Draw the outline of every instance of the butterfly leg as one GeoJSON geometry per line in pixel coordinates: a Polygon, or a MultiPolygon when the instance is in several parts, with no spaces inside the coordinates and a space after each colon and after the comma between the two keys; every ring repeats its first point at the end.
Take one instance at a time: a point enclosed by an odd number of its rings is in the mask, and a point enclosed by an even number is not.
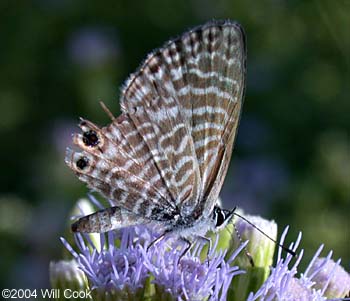
{"type": "Polygon", "coordinates": [[[209,257],[209,254],[212,248],[212,243],[211,239],[208,238],[204,236],[199,236],[198,235],[197,240],[202,242],[204,244],[208,243],[208,246],[207,257],[209,257]]]}
{"type": "MultiPolygon", "coordinates": [[[[208,243],[209,244],[207,254],[208,262],[209,264],[209,255],[210,251],[212,248],[212,242],[209,238],[202,236],[197,236],[197,241],[201,241],[204,244],[208,243]]],[[[182,253],[179,259],[179,262],[186,253],[190,250],[193,244],[191,241],[183,237],[181,237],[181,240],[185,242],[187,245],[187,246],[182,253]]]]}
{"type": "MultiPolygon", "coordinates": [[[[252,255],[249,253],[246,247],[244,247],[244,250],[245,254],[249,261],[252,267],[256,266],[255,265],[252,255]]],[[[238,237],[240,244],[243,244],[243,241],[241,236],[235,224],[236,223],[233,223],[234,229],[237,237],[238,237]]]]}
{"type": "Polygon", "coordinates": [[[209,256],[210,252],[212,249],[212,243],[211,239],[208,238],[204,236],[199,236],[198,235],[197,240],[202,242],[204,244],[208,243],[208,247],[206,257],[208,261],[208,266],[209,264],[209,256]]]}
{"type": "Polygon", "coordinates": [[[165,239],[165,236],[171,231],[165,231],[164,233],[150,243],[147,248],[147,253],[149,250],[149,249],[157,244],[161,241],[165,239]]]}
{"type": "Polygon", "coordinates": [[[187,239],[183,237],[181,237],[181,240],[184,241],[187,245],[187,246],[182,253],[179,258],[179,262],[182,259],[185,254],[187,254],[187,252],[191,249],[192,245],[191,241],[190,241],[187,239]]]}

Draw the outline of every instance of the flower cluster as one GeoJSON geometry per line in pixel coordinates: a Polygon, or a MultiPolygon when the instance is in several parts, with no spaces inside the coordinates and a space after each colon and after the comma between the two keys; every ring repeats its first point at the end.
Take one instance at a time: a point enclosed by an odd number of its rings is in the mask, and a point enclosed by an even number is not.
{"type": "Polygon", "coordinates": [[[178,296],[178,300],[205,300],[209,295],[212,300],[226,300],[226,294],[233,277],[244,272],[232,264],[235,258],[245,245],[243,245],[225,261],[226,251],[215,252],[215,245],[209,250],[208,259],[201,261],[200,256],[203,250],[203,244],[197,242],[189,252],[183,253],[187,247],[185,243],[177,242],[170,244],[165,241],[161,241],[155,245],[148,248],[156,236],[149,229],[140,227],[124,228],[121,233],[109,232],[106,236],[100,233],[100,241],[98,245],[103,246],[99,251],[93,240],[87,235],[76,234],[75,237],[79,252],[78,254],[66,240],[62,239],[65,246],[71,253],[81,269],[85,274],[97,300],[108,300],[112,297],[116,300],[141,300],[144,295],[153,292],[154,300],[172,300],[173,296],[178,296]]]}
{"type": "MultiPolygon", "coordinates": [[[[132,227],[106,234],[90,235],[75,234],[75,247],[62,238],[63,243],[75,260],[67,262],[51,263],[50,268],[51,283],[54,288],[85,287],[92,290],[94,300],[189,300],[193,301],[208,300],[239,300],[253,301],[282,300],[319,301],[345,297],[350,292],[350,275],[339,265],[340,261],[335,262],[331,260],[332,252],[325,258],[319,258],[323,245],[319,248],[304,273],[298,273],[298,267],[303,255],[303,250],[299,251],[296,260],[290,253],[283,257],[279,249],[276,266],[271,267],[274,250],[269,239],[257,234],[255,229],[239,218],[234,224],[242,239],[249,239],[249,243],[231,243],[234,236],[232,223],[227,229],[211,237],[213,244],[210,248],[200,240],[193,242],[188,252],[188,242],[180,240],[165,239],[153,244],[159,233],[150,228],[142,227],[132,227]],[[247,260],[248,252],[254,260],[254,268],[247,260]]],[[[277,235],[277,225],[257,217],[249,217],[257,227],[261,228],[274,239],[277,235]]],[[[301,233],[294,244],[289,248],[296,252],[301,240],[301,233]]],[[[284,230],[280,241],[282,245],[288,229],[284,230]]]]}
{"type": "MultiPolygon", "coordinates": [[[[326,258],[318,258],[324,246],[322,244],[314,255],[305,272],[301,274],[300,278],[297,278],[297,268],[303,256],[303,250],[301,250],[294,264],[290,267],[293,256],[289,254],[283,259],[281,255],[281,250],[279,250],[277,258],[277,264],[272,268],[270,276],[256,293],[251,293],[246,301],[253,301],[257,300],[262,301],[269,300],[298,301],[321,301],[344,297],[350,290],[350,276],[339,266],[340,260],[336,263],[331,259],[332,253],[330,251],[326,258]]],[[[290,246],[295,252],[301,241],[301,232],[295,242],[290,246]]],[[[283,243],[285,237],[288,229],[282,233],[281,243],[283,243]]]]}

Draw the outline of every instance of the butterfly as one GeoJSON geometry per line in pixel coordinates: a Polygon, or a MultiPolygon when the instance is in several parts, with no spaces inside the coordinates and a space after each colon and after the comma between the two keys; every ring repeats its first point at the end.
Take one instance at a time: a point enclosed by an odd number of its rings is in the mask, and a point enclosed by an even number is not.
{"type": "Polygon", "coordinates": [[[196,27],[169,41],[162,47],[150,53],[135,73],[130,76],[122,90],[120,102],[122,114],[116,118],[111,115],[112,120],[110,124],[102,128],[87,120],[82,119],[80,123],[81,133],[73,135],[73,142],[79,150],[67,149],[65,162],[88,187],[110,200],[112,206],[81,218],[72,225],[73,232],[104,232],[134,225],[154,224],[160,226],[164,231],[163,237],[172,232],[182,238],[204,235],[208,230],[217,230],[223,228],[232,218],[234,210],[222,209],[217,202],[228,168],[239,122],[245,89],[246,67],[246,47],[244,31],[238,23],[227,21],[212,21],[200,26],[196,27]]]}

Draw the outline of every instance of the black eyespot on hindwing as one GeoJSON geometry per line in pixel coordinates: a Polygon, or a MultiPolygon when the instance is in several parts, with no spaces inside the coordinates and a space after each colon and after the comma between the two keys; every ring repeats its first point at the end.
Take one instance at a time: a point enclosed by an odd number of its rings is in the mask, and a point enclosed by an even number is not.
{"type": "Polygon", "coordinates": [[[83,143],[87,146],[95,146],[99,143],[99,139],[97,133],[95,131],[91,130],[90,130],[83,133],[83,143]]]}
{"type": "Polygon", "coordinates": [[[82,157],[76,161],[76,165],[78,169],[82,170],[88,166],[89,162],[89,161],[86,157],[82,157]]]}

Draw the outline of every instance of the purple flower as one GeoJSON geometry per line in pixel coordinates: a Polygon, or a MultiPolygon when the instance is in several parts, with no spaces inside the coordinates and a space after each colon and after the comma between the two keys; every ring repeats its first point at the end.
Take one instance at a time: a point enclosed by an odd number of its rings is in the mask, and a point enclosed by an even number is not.
{"type": "Polygon", "coordinates": [[[302,279],[306,278],[308,277],[304,275],[309,275],[313,275],[313,279],[315,283],[315,288],[322,290],[325,296],[329,298],[341,298],[349,294],[350,294],[350,276],[340,265],[340,258],[336,263],[332,259],[328,258],[315,258],[315,260],[309,264],[307,271],[302,275],[302,279]]]}
{"type": "Polygon", "coordinates": [[[156,289],[163,300],[167,300],[172,296],[176,296],[176,300],[207,300],[208,296],[212,300],[226,300],[226,295],[232,280],[234,276],[244,273],[244,271],[240,270],[237,266],[233,266],[232,263],[236,257],[246,245],[246,243],[242,245],[225,261],[226,251],[215,252],[218,237],[214,246],[212,246],[204,261],[201,260],[201,254],[206,253],[203,249],[204,245],[198,242],[194,245],[192,250],[183,255],[183,250],[187,248],[187,244],[180,243],[178,247],[174,246],[170,248],[165,242],[159,247],[151,248],[150,253],[145,258],[145,264],[154,277],[154,282],[156,289]]]}
{"type": "MultiPolygon", "coordinates": [[[[350,289],[350,275],[339,266],[340,261],[335,262],[331,260],[332,252],[325,258],[319,258],[323,245],[319,248],[305,272],[298,275],[298,267],[303,255],[303,249],[298,253],[298,257],[294,258],[288,253],[283,259],[279,250],[276,264],[269,273],[268,268],[271,264],[273,249],[270,242],[264,243],[263,237],[259,238],[258,233],[240,221],[236,225],[243,238],[251,241],[246,250],[254,259],[256,266],[243,265],[237,256],[248,243],[241,244],[237,249],[229,243],[233,229],[229,227],[211,238],[215,242],[208,252],[203,240],[194,241],[189,251],[185,252],[189,244],[179,239],[168,238],[152,244],[159,235],[159,229],[141,226],[128,228],[103,234],[75,235],[78,251],[74,250],[66,240],[62,238],[63,243],[73,256],[78,268],[86,275],[88,288],[92,290],[93,300],[180,300],[207,300],[288,301],[315,301],[344,297],[350,289]]],[[[274,222],[265,222],[255,217],[248,218],[257,224],[273,238],[276,234],[276,226],[274,222]]],[[[87,214],[92,209],[83,200],[79,204],[82,214],[87,214]]],[[[289,248],[295,252],[301,242],[301,233],[295,242],[289,248]]],[[[60,273],[64,279],[72,278],[72,270],[66,270],[70,273],[60,273]]],[[[100,208],[103,206],[94,198],[90,196],[90,201],[100,208]]],[[[288,228],[282,233],[281,244],[283,244],[288,228]]],[[[64,281],[52,283],[65,283],[64,281]]]]}
{"type": "Polygon", "coordinates": [[[82,271],[78,269],[78,263],[74,260],[67,261],[61,260],[57,262],[50,262],[49,273],[50,271],[50,281],[53,288],[65,288],[63,289],[69,288],[73,290],[82,290],[86,288],[87,284],[85,275],[82,271]]]}
{"type": "Polygon", "coordinates": [[[103,246],[101,250],[98,249],[88,235],[75,234],[75,240],[80,252],[75,252],[71,246],[62,237],[62,242],[75,258],[78,263],[80,269],[84,272],[88,279],[92,290],[96,289],[99,294],[110,295],[119,295],[119,297],[131,297],[136,295],[142,291],[147,277],[149,277],[149,273],[143,262],[144,247],[136,233],[138,229],[132,228],[127,228],[122,231],[120,241],[114,231],[107,234],[107,240],[105,234],[100,234],[100,246],[103,246]]]}
{"type": "MultiPolygon", "coordinates": [[[[288,253],[284,259],[281,255],[281,249],[279,249],[276,266],[272,268],[270,276],[256,293],[251,293],[246,301],[253,301],[257,300],[262,301],[268,300],[299,301],[315,301],[328,300],[324,294],[331,279],[335,276],[333,272],[340,262],[335,263],[331,260],[332,252],[329,252],[327,258],[323,259],[321,264],[315,265],[315,262],[319,262],[318,257],[323,249],[323,245],[321,245],[314,256],[305,272],[297,279],[297,268],[303,256],[303,250],[300,251],[294,264],[290,267],[293,256],[288,253]],[[329,271],[323,274],[322,279],[325,280],[321,283],[317,279],[326,265],[330,263],[333,263],[332,271],[329,271]]],[[[301,241],[301,232],[295,242],[289,247],[295,252],[301,241]]],[[[286,228],[282,235],[281,244],[282,244],[289,228],[286,228]]]]}
{"type": "Polygon", "coordinates": [[[209,298],[213,300],[226,300],[226,294],[231,283],[232,277],[245,272],[232,265],[233,260],[246,244],[237,249],[229,258],[225,260],[226,251],[215,252],[216,243],[211,249],[203,261],[200,255],[204,253],[203,246],[200,242],[194,243],[192,249],[184,255],[183,251],[188,246],[180,241],[170,245],[169,240],[164,240],[148,248],[148,247],[159,235],[144,227],[130,227],[118,232],[109,232],[105,241],[105,234],[100,234],[100,243],[94,243],[88,235],[76,234],[75,238],[79,251],[75,252],[68,242],[62,238],[62,242],[74,257],[80,268],[87,277],[91,288],[99,300],[104,300],[112,297],[116,300],[120,298],[128,298],[134,300],[142,299],[146,291],[155,291],[155,300],[167,300],[171,299],[184,300],[203,300],[209,298]],[[98,246],[104,246],[100,250],[98,246]]]}

